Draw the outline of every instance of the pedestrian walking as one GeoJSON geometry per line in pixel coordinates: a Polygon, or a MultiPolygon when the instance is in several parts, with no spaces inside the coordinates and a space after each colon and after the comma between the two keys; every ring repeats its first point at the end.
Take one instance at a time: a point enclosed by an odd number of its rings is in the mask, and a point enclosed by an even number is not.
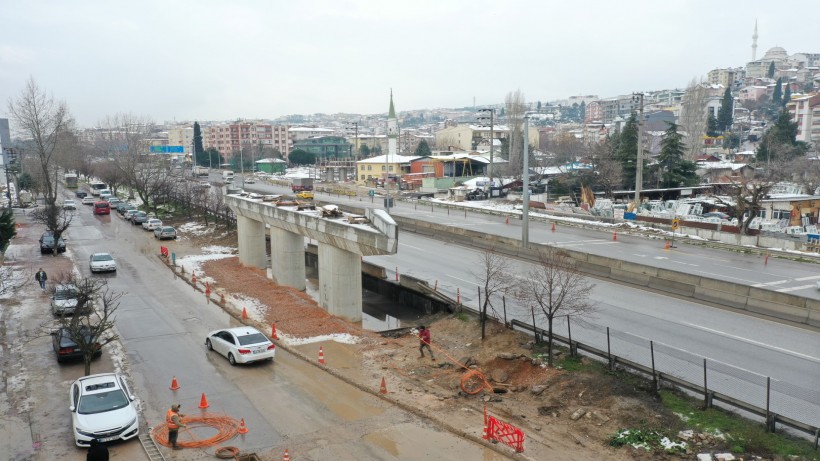
{"type": "Polygon", "coordinates": [[[430,330],[423,325],[422,324],[419,328],[418,336],[420,340],[419,350],[420,352],[420,358],[424,358],[424,349],[425,347],[428,351],[432,360],[436,361],[430,346],[431,340],[430,330]]]}
{"type": "Polygon", "coordinates": [[[39,282],[41,289],[45,290],[46,284],[46,282],[48,278],[46,272],[41,268],[40,267],[38,271],[35,275],[35,280],[39,282]]]}
{"type": "Polygon", "coordinates": [[[109,452],[107,446],[100,442],[96,439],[92,439],[90,443],[89,449],[87,453],[86,461],[109,461],[109,452]]]}
{"type": "Polygon", "coordinates": [[[174,450],[179,450],[183,448],[177,445],[178,432],[180,427],[188,427],[180,420],[186,415],[179,413],[180,404],[176,403],[172,404],[166,415],[166,423],[168,427],[168,440],[174,450]]]}

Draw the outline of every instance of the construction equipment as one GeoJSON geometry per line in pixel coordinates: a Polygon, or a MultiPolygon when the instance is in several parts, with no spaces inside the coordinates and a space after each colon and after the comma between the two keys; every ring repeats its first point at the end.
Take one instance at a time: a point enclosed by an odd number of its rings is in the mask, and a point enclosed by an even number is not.
{"type": "Polygon", "coordinates": [[[166,459],[151,436],[150,437],[151,429],[146,433],[140,434],[138,438],[142,446],[150,461],[166,461],[166,459]]]}

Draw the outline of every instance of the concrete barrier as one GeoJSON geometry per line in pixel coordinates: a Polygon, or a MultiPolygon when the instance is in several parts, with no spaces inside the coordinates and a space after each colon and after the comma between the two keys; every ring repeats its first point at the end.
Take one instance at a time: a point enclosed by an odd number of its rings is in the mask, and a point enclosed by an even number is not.
{"type": "Polygon", "coordinates": [[[695,285],[684,282],[680,282],[662,277],[650,277],[648,286],[653,289],[666,292],[672,293],[680,296],[691,297],[695,294],[695,285]]]}

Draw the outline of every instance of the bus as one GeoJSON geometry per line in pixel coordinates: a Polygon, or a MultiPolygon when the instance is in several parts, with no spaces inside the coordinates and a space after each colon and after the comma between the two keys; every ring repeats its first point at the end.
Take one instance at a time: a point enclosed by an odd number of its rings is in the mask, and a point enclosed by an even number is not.
{"type": "Polygon", "coordinates": [[[69,189],[76,189],[78,186],[78,178],[77,174],[71,173],[67,173],[64,175],[64,179],[65,187],[69,189]]]}
{"type": "Polygon", "coordinates": [[[93,182],[92,181],[89,185],[90,191],[93,196],[99,196],[100,191],[106,189],[108,189],[108,187],[105,183],[97,181],[93,182]]]}

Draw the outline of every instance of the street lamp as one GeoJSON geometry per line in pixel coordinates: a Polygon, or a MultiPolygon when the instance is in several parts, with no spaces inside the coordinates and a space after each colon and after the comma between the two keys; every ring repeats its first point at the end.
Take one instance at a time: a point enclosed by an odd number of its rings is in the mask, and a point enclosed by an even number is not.
{"type": "Polygon", "coordinates": [[[640,194],[642,186],[643,165],[642,138],[642,124],[643,120],[644,98],[643,93],[633,93],[632,102],[639,105],[639,113],[637,127],[637,135],[636,182],[634,199],[635,205],[635,213],[638,214],[640,203],[640,194]]]}
{"type": "Polygon", "coordinates": [[[488,166],[488,171],[487,171],[490,181],[492,188],[493,182],[493,165],[494,143],[494,120],[495,108],[485,108],[478,111],[482,115],[476,118],[480,121],[484,121],[489,120],[490,132],[490,162],[488,166]]]}

